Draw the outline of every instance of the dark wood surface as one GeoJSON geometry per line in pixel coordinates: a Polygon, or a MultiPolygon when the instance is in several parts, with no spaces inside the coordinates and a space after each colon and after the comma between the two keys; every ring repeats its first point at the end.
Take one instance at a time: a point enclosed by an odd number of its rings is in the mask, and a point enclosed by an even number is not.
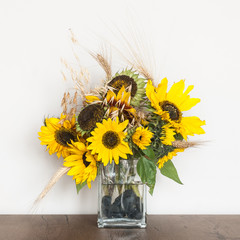
{"type": "Polygon", "coordinates": [[[116,240],[114,239],[125,240],[182,240],[240,240],[240,215],[148,215],[147,220],[147,229],[98,229],[96,223],[97,219],[97,215],[0,215],[0,240],[116,240]]]}

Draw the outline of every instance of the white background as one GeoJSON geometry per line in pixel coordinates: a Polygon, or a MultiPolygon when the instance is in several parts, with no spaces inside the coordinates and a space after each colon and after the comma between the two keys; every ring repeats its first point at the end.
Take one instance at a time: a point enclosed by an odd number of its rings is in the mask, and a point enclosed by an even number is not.
{"type": "MultiPolygon", "coordinates": [[[[62,165],[62,159],[58,160],[56,156],[49,156],[37,138],[44,116],[59,116],[61,112],[60,104],[63,93],[73,87],[71,80],[65,82],[60,74],[65,68],[60,62],[61,58],[67,59],[70,64],[75,64],[69,30],[73,31],[83,46],[96,52],[104,39],[120,49],[122,45],[119,40],[121,34],[116,29],[130,39],[129,28],[130,23],[141,33],[143,42],[151,47],[145,56],[154,54],[158,79],[165,77],[172,83],[185,78],[187,84],[194,84],[195,88],[191,96],[200,97],[202,101],[186,114],[195,115],[206,120],[206,135],[198,136],[190,139],[207,141],[203,146],[180,153],[173,161],[184,185],[182,186],[158,174],[156,187],[153,197],[148,194],[148,214],[240,214],[240,179],[239,132],[240,76],[240,2],[231,0],[207,0],[139,1],[72,0],[64,1],[56,0],[26,1],[0,0],[0,72],[1,86],[0,101],[1,105],[0,132],[0,193],[0,214],[31,214],[32,203],[53,174],[62,165]]],[[[97,185],[95,181],[90,191],[86,188],[77,196],[74,183],[70,176],[64,176],[55,186],[40,205],[35,209],[35,213],[95,214],[97,210],[97,185]]],[[[89,57],[83,49],[79,48],[78,53],[82,65],[88,68],[91,74],[91,86],[94,87],[105,75],[94,60],[89,57]]],[[[115,53],[112,60],[115,72],[127,66],[115,53]]],[[[125,55],[124,49],[120,51],[125,55]]]]}

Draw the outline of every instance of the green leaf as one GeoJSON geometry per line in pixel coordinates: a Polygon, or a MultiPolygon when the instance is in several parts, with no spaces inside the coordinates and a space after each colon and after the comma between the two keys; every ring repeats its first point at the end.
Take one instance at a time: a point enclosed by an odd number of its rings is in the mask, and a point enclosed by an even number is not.
{"type": "Polygon", "coordinates": [[[175,134],[174,136],[176,140],[181,140],[182,141],[184,139],[182,135],[179,133],[175,134]]]}
{"type": "Polygon", "coordinates": [[[155,158],[155,154],[151,146],[150,146],[148,147],[146,148],[148,149],[143,150],[143,153],[147,156],[152,160],[156,159],[155,158]]]}
{"type": "Polygon", "coordinates": [[[150,189],[149,188],[149,192],[152,196],[156,180],[156,167],[155,163],[150,160],[147,159],[143,156],[142,155],[138,161],[137,166],[137,170],[138,174],[140,177],[142,182],[147,184],[147,185],[150,189]]]}
{"type": "Polygon", "coordinates": [[[176,169],[174,165],[171,160],[168,160],[160,170],[161,174],[171,179],[180,184],[183,184],[180,180],[176,169]]]}
{"type": "Polygon", "coordinates": [[[154,187],[155,187],[155,183],[150,185],[148,184],[149,189],[149,193],[152,195],[153,195],[154,187]]]}
{"type": "Polygon", "coordinates": [[[76,184],[77,193],[79,193],[79,192],[87,183],[87,181],[84,182],[80,184],[76,184]]]}

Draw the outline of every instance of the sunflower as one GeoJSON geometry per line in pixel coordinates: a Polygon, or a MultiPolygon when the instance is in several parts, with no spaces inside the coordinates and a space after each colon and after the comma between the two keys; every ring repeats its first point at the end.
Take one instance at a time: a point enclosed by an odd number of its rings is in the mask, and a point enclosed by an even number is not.
{"type": "Polygon", "coordinates": [[[145,88],[144,90],[145,83],[145,79],[139,77],[139,74],[132,70],[130,70],[126,69],[121,72],[116,74],[115,75],[112,80],[108,83],[108,86],[113,88],[113,89],[116,95],[117,94],[123,86],[128,90],[131,90],[131,95],[132,99],[131,100],[131,104],[134,106],[139,106],[140,103],[145,95],[145,88]]]}
{"type": "Polygon", "coordinates": [[[92,136],[86,140],[91,143],[88,147],[92,154],[98,154],[98,160],[101,160],[105,167],[109,161],[111,165],[113,158],[116,164],[120,163],[119,162],[119,157],[127,159],[127,154],[132,154],[132,152],[128,145],[128,143],[124,141],[125,136],[128,134],[122,131],[127,127],[129,121],[127,120],[119,124],[119,120],[117,116],[116,121],[112,121],[109,117],[108,120],[103,119],[103,123],[97,123],[97,127],[91,132],[92,136]]]}
{"type": "Polygon", "coordinates": [[[152,139],[153,133],[149,130],[147,129],[149,128],[138,127],[132,137],[133,143],[135,143],[139,148],[143,150],[146,149],[146,146],[149,146],[151,142],[151,137],[152,139]]]}
{"type": "Polygon", "coordinates": [[[87,148],[87,146],[81,142],[72,142],[69,149],[70,155],[64,159],[64,163],[62,164],[66,167],[68,167],[72,168],[68,171],[67,175],[73,176],[73,180],[75,180],[76,184],[80,184],[86,181],[89,188],[91,188],[91,181],[94,181],[97,175],[97,170],[96,161],[94,157],[87,148]]]}
{"type": "Polygon", "coordinates": [[[83,134],[92,130],[96,127],[96,123],[99,122],[101,122],[104,115],[105,114],[104,109],[100,104],[91,104],[82,109],[77,118],[76,130],[82,133],[83,136],[83,134]]]}
{"type": "Polygon", "coordinates": [[[161,168],[165,165],[163,164],[167,162],[167,161],[172,159],[174,155],[175,156],[176,156],[178,152],[183,152],[184,150],[185,149],[177,148],[176,149],[172,150],[174,151],[168,152],[169,153],[158,160],[157,164],[159,164],[158,167],[161,168]]]}
{"type": "Polygon", "coordinates": [[[69,155],[68,148],[69,150],[69,144],[73,141],[77,141],[77,134],[75,130],[75,115],[70,121],[66,119],[66,115],[62,114],[60,118],[46,118],[45,121],[45,126],[41,126],[41,132],[38,133],[40,137],[39,138],[41,141],[41,145],[46,145],[50,155],[54,153],[56,153],[58,157],[59,158],[62,154],[63,158],[64,158],[69,155]]]}
{"type": "Polygon", "coordinates": [[[167,94],[167,87],[168,81],[165,77],[158,86],[157,88],[153,87],[151,80],[149,80],[146,89],[146,94],[150,101],[152,106],[156,109],[155,113],[161,116],[165,120],[171,123],[176,130],[176,132],[180,133],[186,141],[188,135],[201,134],[205,133],[201,126],[205,125],[205,121],[200,120],[199,118],[194,116],[190,117],[183,117],[182,111],[186,111],[189,110],[201,100],[197,98],[192,98],[187,94],[193,89],[192,85],[187,88],[185,92],[184,91],[185,86],[184,79],[172,85],[172,87],[167,94]]]}
{"type": "Polygon", "coordinates": [[[174,135],[176,134],[175,130],[176,129],[172,128],[171,124],[166,124],[162,126],[161,131],[162,129],[161,133],[161,137],[160,138],[162,143],[166,145],[172,145],[172,142],[175,141],[174,135]]]}

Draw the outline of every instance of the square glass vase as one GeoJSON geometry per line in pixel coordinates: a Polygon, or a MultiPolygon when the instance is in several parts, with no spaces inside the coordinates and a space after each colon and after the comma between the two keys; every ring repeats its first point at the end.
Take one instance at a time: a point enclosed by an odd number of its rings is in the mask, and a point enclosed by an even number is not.
{"type": "Polygon", "coordinates": [[[137,164],[138,160],[120,160],[118,164],[113,163],[106,166],[101,165],[98,175],[98,228],[146,228],[146,186],[141,182],[140,178],[137,173],[137,164]]]}

